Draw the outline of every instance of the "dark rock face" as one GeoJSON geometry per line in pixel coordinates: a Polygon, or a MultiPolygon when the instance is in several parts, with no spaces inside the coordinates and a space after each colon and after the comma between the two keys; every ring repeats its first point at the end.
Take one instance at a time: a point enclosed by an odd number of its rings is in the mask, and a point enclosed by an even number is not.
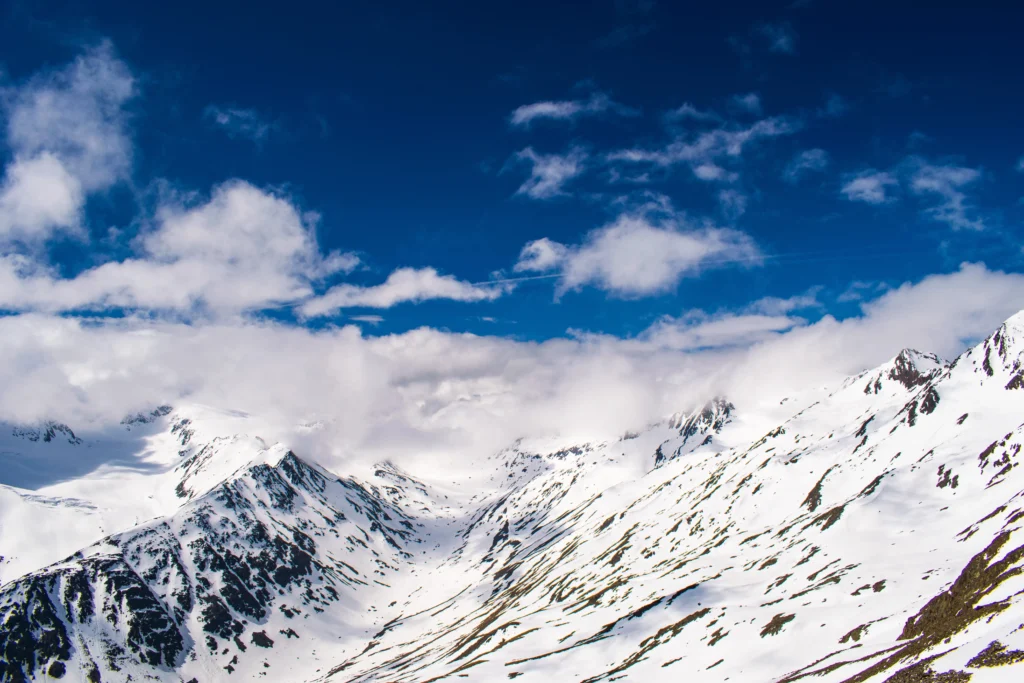
{"type": "Polygon", "coordinates": [[[936,356],[919,352],[912,349],[904,349],[896,356],[888,370],[882,372],[870,379],[864,389],[864,394],[878,394],[882,389],[884,381],[894,381],[910,391],[924,385],[937,376],[940,371],[938,367],[931,369],[921,369],[930,366],[941,366],[941,362],[936,356]]]}
{"type": "Polygon", "coordinates": [[[690,449],[711,443],[715,434],[719,433],[731,420],[735,405],[720,397],[708,402],[699,410],[689,414],[677,416],[671,425],[672,429],[678,429],[680,435],[684,437],[683,442],[672,454],[666,454],[659,448],[655,455],[655,467],[658,467],[682,454],[684,449],[690,449]]]}
{"type": "Polygon", "coordinates": [[[57,440],[64,439],[69,443],[73,445],[79,445],[83,442],[78,438],[67,424],[50,421],[45,423],[41,427],[35,428],[15,427],[12,432],[15,437],[22,438],[32,442],[40,442],[49,443],[57,440]]]}
{"type": "MultiPolygon", "coordinates": [[[[257,465],[182,508],[175,516],[109,538],[61,563],[8,584],[0,592],[0,681],[25,681],[45,674],[55,679],[70,670],[86,672],[88,680],[100,680],[102,671],[119,671],[128,663],[164,670],[180,667],[191,648],[202,647],[217,655],[226,645],[236,650],[235,658],[246,656],[245,640],[260,648],[273,648],[274,641],[264,629],[253,630],[273,612],[295,614],[309,610],[322,611],[341,598],[340,589],[367,583],[352,566],[334,558],[344,546],[357,547],[353,533],[364,537],[357,542],[366,550],[375,535],[397,555],[413,535],[406,515],[356,481],[334,479],[288,452],[277,465],[257,465]],[[195,643],[187,630],[193,614],[203,630],[206,639],[195,643]],[[339,527],[350,518],[348,536],[339,527]],[[333,553],[320,546],[333,543],[333,553]]],[[[287,637],[301,637],[293,629],[287,637]]]]}

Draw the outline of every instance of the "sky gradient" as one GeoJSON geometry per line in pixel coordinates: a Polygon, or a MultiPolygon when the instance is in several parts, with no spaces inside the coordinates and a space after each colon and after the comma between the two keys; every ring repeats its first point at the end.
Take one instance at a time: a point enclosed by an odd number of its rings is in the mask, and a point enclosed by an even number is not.
{"type": "Polygon", "coordinates": [[[109,421],[146,406],[188,400],[303,419],[342,406],[351,413],[349,445],[451,443],[470,433],[494,446],[535,430],[628,426],[718,394],[766,397],[875,366],[908,345],[950,357],[1024,306],[1022,230],[1024,175],[1018,36],[1023,10],[999,2],[972,5],[825,1],[701,5],[640,0],[600,0],[586,5],[441,3],[86,3],[48,1],[5,4],[0,25],[0,355],[0,419],[34,420],[58,413],[109,421]]]}

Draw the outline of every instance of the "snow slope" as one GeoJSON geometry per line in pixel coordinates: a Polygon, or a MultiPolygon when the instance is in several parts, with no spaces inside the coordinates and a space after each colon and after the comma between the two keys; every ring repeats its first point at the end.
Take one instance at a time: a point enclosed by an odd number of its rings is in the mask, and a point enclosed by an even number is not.
{"type": "MultiPolygon", "coordinates": [[[[179,681],[244,680],[421,682],[442,680],[603,681],[1018,681],[1024,671],[1024,479],[1018,466],[1024,433],[1024,313],[950,363],[910,350],[827,391],[812,391],[771,408],[745,412],[742,397],[722,398],[610,441],[575,443],[527,438],[482,461],[472,486],[412,476],[384,463],[366,480],[338,476],[303,460],[301,454],[258,436],[259,419],[204,408],[177,409],[127,427],[123,453],[65,481],[0,489],[0,554],[18,558],[0,585],[0,680],[179,681]],[[67,523],[60,557],[47,557],[23,530],[35,512],[55,525],[67,523]],[[115,489],[130,502],[99,494],[103,482],[115,489]]],[[[41,438],[11,453],[43,459],[41,438]]],[[[63,456],[90,443],[60,443],[63,456]]]]}

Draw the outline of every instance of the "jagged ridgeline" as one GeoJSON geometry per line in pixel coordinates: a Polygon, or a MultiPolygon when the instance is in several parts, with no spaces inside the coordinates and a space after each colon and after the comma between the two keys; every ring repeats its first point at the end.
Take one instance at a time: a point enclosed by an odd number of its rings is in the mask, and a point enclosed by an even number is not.
{"type": "MultiPolygon", "coordinates": [[[[1018,315],[952,362],[910,350],[837,386],[792,397],[770,411],[745,407],[742,397],[721,397],[615,440],[575,443],[525,438],[500,453],[480,458],[479,472],[459,490],[427,476],[420,480],[384,463],[365,481],[328,472],[283,445],[210,429],[203,410],[181,407],[145,411],[122,425],[127,430],[149,429],[167,448],[167,512],[90,543],[69,557],[9,578],[0,589],[0,681],[189,681],[254,680],[359,682],[498,681],[798,681],[899,683],[1024,680],[1024,481],[1019,467],[1024,429],[1024,316],[1018,315]]],[[[50,422],[39,428],[11,427],[12,448],[88,448],[68,427],[50,422]]],[[[59,508],[63,499],[11,488],[21,504],[59,508]]]]}

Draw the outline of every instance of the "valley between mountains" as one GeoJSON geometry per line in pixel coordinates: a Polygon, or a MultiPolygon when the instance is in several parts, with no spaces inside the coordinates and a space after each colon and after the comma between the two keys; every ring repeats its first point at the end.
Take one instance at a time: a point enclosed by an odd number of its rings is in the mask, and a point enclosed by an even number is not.
{"type": "Polygon", "coordinates": [[[656,681],[976,683],[1024,680],[1024,411],[1024,312],[950,362],[911,349],[836,386],[811,388],[768,408],[747,405],[743,396],[724,396],[670,417],[659,416],[614,440],[576,441],[524,437],[496,454],[481,453],[472,477],[453,482],[444,472],[407,472],[383,462],[365,476],[325,469],[304,455],[301,443],[317,438],[318,424],[305,425],[296,444],[272,442],[261,435],[260,417],[197,405],[150,406],[102,434],[78,433],[72,424],[2,425],[0,452],[0,681],[176,682],[251,681],[422,683],[437,681],[656,681]]]}

